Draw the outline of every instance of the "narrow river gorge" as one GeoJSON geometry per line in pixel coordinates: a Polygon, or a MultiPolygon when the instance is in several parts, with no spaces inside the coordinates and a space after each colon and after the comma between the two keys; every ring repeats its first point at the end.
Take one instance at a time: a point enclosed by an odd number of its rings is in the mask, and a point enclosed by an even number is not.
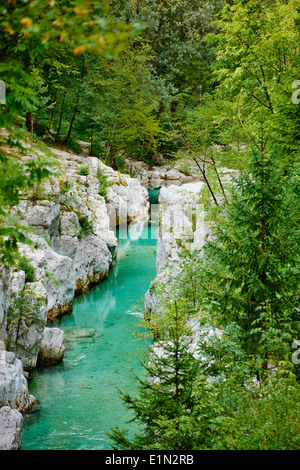
{"type": "Polygon", "coordinates": [[[111,450],[111,443],[107,435],[111,428],[116,425],[133,432],[134,428],[126,423],[130,416],[118,393],[118,389],[131,392],[137,387],[133,374],[143,375],[144,370],[139,360],[146,351],[147,339],[142,339],[145,331],[141,325],[144,296],[156,274],[156,237],[152,225],[146,223],[137,239],[119,239],[118,254],[108,278],[88,293],[76,299],[72,314],[54,325],[65,331],[66,345],[66,354],[63,362],[55,366],[37,369],[34,374],[29,387],[30,391],[39,401],[39,408],[24,418],[22,450],[111,450]]]}

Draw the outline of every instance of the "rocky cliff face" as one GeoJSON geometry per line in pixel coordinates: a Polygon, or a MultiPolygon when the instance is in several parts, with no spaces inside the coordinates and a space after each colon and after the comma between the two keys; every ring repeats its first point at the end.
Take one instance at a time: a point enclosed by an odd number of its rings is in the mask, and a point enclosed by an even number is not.
{"type": "MultiPolygon", "coordinates": [[[[206,184],[202,181],[196,181],[186,182],[179,177],[180,185],[171,184],[161,187],[158,200],[159,206],[158,212],[159,226],[157,241],[157,277],[153,280],[145,297],[145,309],[154,314],[159,310],[159,296],[162,295],[158,287],[168,285],[171,279],[177,277],[180,273],[180,255],[195,250],[200,250],[211,235],[211,227],[212,223],[209,219],[201,200],[201,194],[204,189],[206,184]]],[[[219,168],[219,173],[223,186],[226,190],[234,183],[233,176],[237,175],[238,171],[225,168],[219,168]]],[[[225,202],[220,191],[215,194],[220,204],[225,202]]]]}
{"type": "Polygon", "coordinates": [[[157,250],[157,272],[158,274],[171,262],[178,259],[180,252],[184,249],[188,250],[192,249],[199,240],[201,229],[204,244],[206,228],[205,224],[201,224],[202,220],[201,215],[204,211],[203,206],[200,202],[201,192],[206,184],[202,182],[185,183],[181,186],[173,185],[161,188],[159,198],[160,223],[157,250]]]}
{"type": "Polygon", "coordinates": [[[52,319],[71,313],[74,297],[78,294],[84,292],[107,276],[113,259],[117,253],[117,240],[114,229],[115,225],[124,221],[128,222],[142,220],[148,217],[149,208],[148,193],[138,180],[127,175],[120,174],[104,164],[96,158],[76,155],[66,151],[54,149],[56,167],[56,174],[29,193],[21,195],[21,201],[18,207],[13,208],[12,213],[21,223],[33,230],[28,235],[32,244],[19,245],[19,250],[22,257],[20,265],[13,269],[2,267],[0,271],[0,335],[1,347],[0,368],[0,448],[18,448],[17,437],[7,437],[9,428],[19,435],[21,427],[19,415],[8,412],[7,407],[21,413],[29,409],[34,403],[34,398],[28,395],[27,381],[23,371],[31,371],[37,364],[46,365],[52,364],[62,359],[64,354],[63,333],[58,329],[45,327],[52,319]]]}
{"type": "Polygon", "coordinates": [[[204,244],[209,232],[209,224],[205,217],[204,207],[200,202],[201,192],[206,184],[199,181],[184,184],[180,186],[174,185],[161,188],[159,196],[159,227],[157,241],[157,277],[153,280],[145,297],[145,306],[146,310],[155,314],[159,309],[159,299],[161,294],[158,287],[168,285],[170,280],[178,275],[180,271],[180,254],[184,252],[189,252],[196,249],[200,249],[204,244]]]}
{"type": "Polygon", "coordinates": [[[24,259],[20,269],[8,270],[3,267],[0,276],[0,339],[6,340],[8,336],[13,344],[7,317],[10,306],[15,312],[21,296],[29,298],[30,294],[40,305],[30,306],[31,311],[36,311],[36,317],[44,315],[38,311],[46,311],[46,316],[48,321],[68,313],[72,310],[72,303],[75,295],[84,292],[107,276],[113,259],[117,252],[117,240],[113,229],[123,220],[128,221],[147,219],[149,210],[148,193],[138,180],[114,171],[96,158],[80,156],[65,151],[53,149],[57,158],[58,174],[41,185],[29,194],[23,194],[19,206],[13,209],[13,215],[22,223],[33,229],[29,236],[32,245],[20,245],[19,250],[24,259]],[[106,196],[100,196],[104,177],[106,196]],[[32,286],[34,282],[40,284],[32,286]]]}

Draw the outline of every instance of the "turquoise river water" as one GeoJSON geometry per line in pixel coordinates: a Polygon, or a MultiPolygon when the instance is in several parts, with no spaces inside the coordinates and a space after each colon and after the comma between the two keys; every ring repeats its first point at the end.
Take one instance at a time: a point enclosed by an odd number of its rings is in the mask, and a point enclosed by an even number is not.
{"type": "Polygon", "coordinates": [[[54,325],[64,330],[68,340],[65,360],[56,366],[36,370],[29,385],[29,390],[39,401],[39,408],[25,417],[23,431],[22,450],[110,450],[112,443],[106,435],[114,425],[134,431],[132,424],[127,424],[130,415],[118,394],[118,388],[130,393],[136,391],[137,383],[132,373],[142,376],[144,370],[139,361],[146,349],[147,340],[138,339],[144,331],[139,323],[142,311],[143,299],[151,281],[156,276],[156,240],[150,225],[146,225],[138,239],[119,240],[118,255],[107,279],[91,291],[75,300],[72,314],[54,325]]]}

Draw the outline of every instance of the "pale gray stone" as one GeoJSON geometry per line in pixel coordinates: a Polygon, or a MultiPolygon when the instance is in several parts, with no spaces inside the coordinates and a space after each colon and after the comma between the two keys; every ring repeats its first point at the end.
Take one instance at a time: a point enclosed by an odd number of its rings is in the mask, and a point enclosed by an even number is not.
{"type": "Polygon", "coordinates": [[[1,266],[0,269],[0,340],[5,341],[7,337],[6,327],[7,323],[7,313],[9,306],[10,301],[11,279],[11,270],[6,266],[1,266]]]}
{"type": "Polygon", "coordinates": [[[11,357],[10,353],[4,350],[0,350],[0,407],[8,406],[21,412],[27,411],[31,409],[36,400],[33,396],[28,393],[28,385],[23,373],[23,366],[21,360],[15,357],[15,361],[11,362],[11,357]],[[7,358],[8,353],[10,356],[8,362],[7,358]]]}
{"type": "Polygon", "coordinates": [[[49,328],[47,327],[44,329],[42,341],[38,357],[38,364],[43,366],[47,366],[56,364],[63,360],[64,355],[65,351],[65,347],[63,343],[64,339],[64,331],[58,328],[49,328]]]}
{"type": "Polygon", "coordinates": [[[46,200],[42,203],[29,205],[26,210],[23,214],[23,217],[27,222],[29,226],[34,227],[37,233],[41,234],[46,231],[48,234],[50,236],[57,231],[59,226],[60,205],[46,200]]]}
{"type": "Polygon", "coordinates": [[[42,283],[39,281],[34,283],[27,283],[22,293],[21,297],[16,296],[11,306],[11,318],[9,323],[7,343],[11,352],[7,352],[6,361],[12,364],[13,360],[11,357],[14,352],[18,358],[22,360],[24,370],[31,370],[36,366],[37,358],[41,343],[43,333],[47,319],[47,293],[42,283]]]}
{"type": "Polygon", "coordinates": [[[72,236],[74,237],[79,235],[80,230],[80,226],[79,222],[78,217],[75,212],[64,212],[61,214],[60,221],[60,225],[59,230],[60,234],[72,236]]]}
{"type": "Polygon", "coordinates": [[[0,450],[20,450],[22,438],[23,418],[21,413],[15,409],[12,409],[8,406],[2,406],[0,409],[0,450]]]}

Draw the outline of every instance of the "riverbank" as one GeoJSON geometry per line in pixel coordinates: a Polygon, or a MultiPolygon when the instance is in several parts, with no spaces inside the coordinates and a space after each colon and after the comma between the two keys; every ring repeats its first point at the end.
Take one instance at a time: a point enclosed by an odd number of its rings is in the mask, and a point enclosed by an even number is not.
{"type": "Polygon", "coordinates": [[[22,194],[20,206],[12,209],[12,214],[19,222],[31,230],[28,234],[31,244],[20,244],[19,251],[22,256],[18,265],[13,268],[2,267],[0,283],[0,412],[3,407],[0,422],[1,448],[19,448],[21,439],[22,415],[36,404],[35,397],[29,394],[27,380],[38,365],[45,366],[62,360],[64,356],[64,336],[59,328],[52,328],[50,336],[48,327],[56,319],[72,313],[74,299],[107,278],[117,253],[118,244],[114,229],[118,224],[148,219],[149,209],[148,192],[137,179],[115,171],[96,158],[75,154],[66,150],[52,148],[46,155],[40,148],[32,148],[26,158],[51,158],[53,176],[27,194],[22,194]],[[11,428],[14,435],[13,444],[7,437],[7,430],[11,428]],[[6,406],[16,411],[15,415],[6,412],[6,406]]]}
{"type": "MultiPolygon", "coordinates": [[[[150,202],[157,204],[157,198],[160,191],[160,207],[166,207],[166,212],[162,214],[157,250],[155,275],[148,279],[140,300],[143,305],[145,293],[147,308],[155,309],[154,283],[160,281],[167,282],[168,276],[174,274],[170,268],[185,244],[186,234],[182,232],[182,222],[187,221],[188,244],[199,243],[203,238],[202,227],[194,226],[194,221],[185,217],[178,205],[179,201],[196,206],[204,183],[199,180],[187,183],[182,174],[174,173],[167,178],[153,179],[152,172],[146,183],[139,173],[135,177],[120,173],[105,165],[101,161],[86,154],[76,155],[69,151],[53,148],[53,157],[57,165],[57,174],[36,189],[33,193],[22,195],[21,205],[13,211],[21,222],[35,230],[30,235],[32,245],[19,245],[23,258],[23,265],[11,270],[2,270],[0,339],[2,380],[0,388],[7,390],[0,401],[3,412],[2,427],[7,430],[7,423],[11,422],[16,437],[13,445],[19,448],[21,441],[22,415],[37,405],[38,387],[32,386],[29,393],[27,379],[36,373],[36,367],[52,366],[56,364],[60,367],[65,356],[69,332],[60,326],[61,319],[66,317],[68,322],[74,313],[74,305],[81,305],[78,297],[100,284],[101,289],[111,272],[115,272],[114,264],[122,254],[118,253],[120,244],[128,241],[127,227],[130,226],[132,238],[136,241],[144,238],[143,224],[148,222],[150,202]],[[15,427],[16,417],[6,413],[6,405],[17,411],[19,424],[15,427]],[[120,226],[119,243],[116,237],[116,226],[120,226]],[[146,188],[150,188],[150,200],[146,188]]],[[[81,330],[82,322],[77,323],[72,339],[78,340],[78,336],[95,339],[102,336],[102,328],[94,328],[98,321],[93,316],[93,309],[88,308],[85,316],[95,322],[81,330]]],[[[148,262],[144,254],[135,252],[136,260],[144,276],[143,266],[148,262]]],[[[150,226],[151,234],[147,233],[146,240],[153,241],[153,229],[160,218],[160,213],[151,214],[155,221],[154,225],[150,226]]],[[[136,286],[129,284],[122,288],[135,295],[136,286]]],[[[166,170],[162,166],[161,175],[166,170]]],[[[58,399],[58,405],[64,407],[58,399]]],[[[2,444],[9,447],[11,443],[2,444]]],[[[87,402],[92,403],[90,397],[87,402]]]]}

